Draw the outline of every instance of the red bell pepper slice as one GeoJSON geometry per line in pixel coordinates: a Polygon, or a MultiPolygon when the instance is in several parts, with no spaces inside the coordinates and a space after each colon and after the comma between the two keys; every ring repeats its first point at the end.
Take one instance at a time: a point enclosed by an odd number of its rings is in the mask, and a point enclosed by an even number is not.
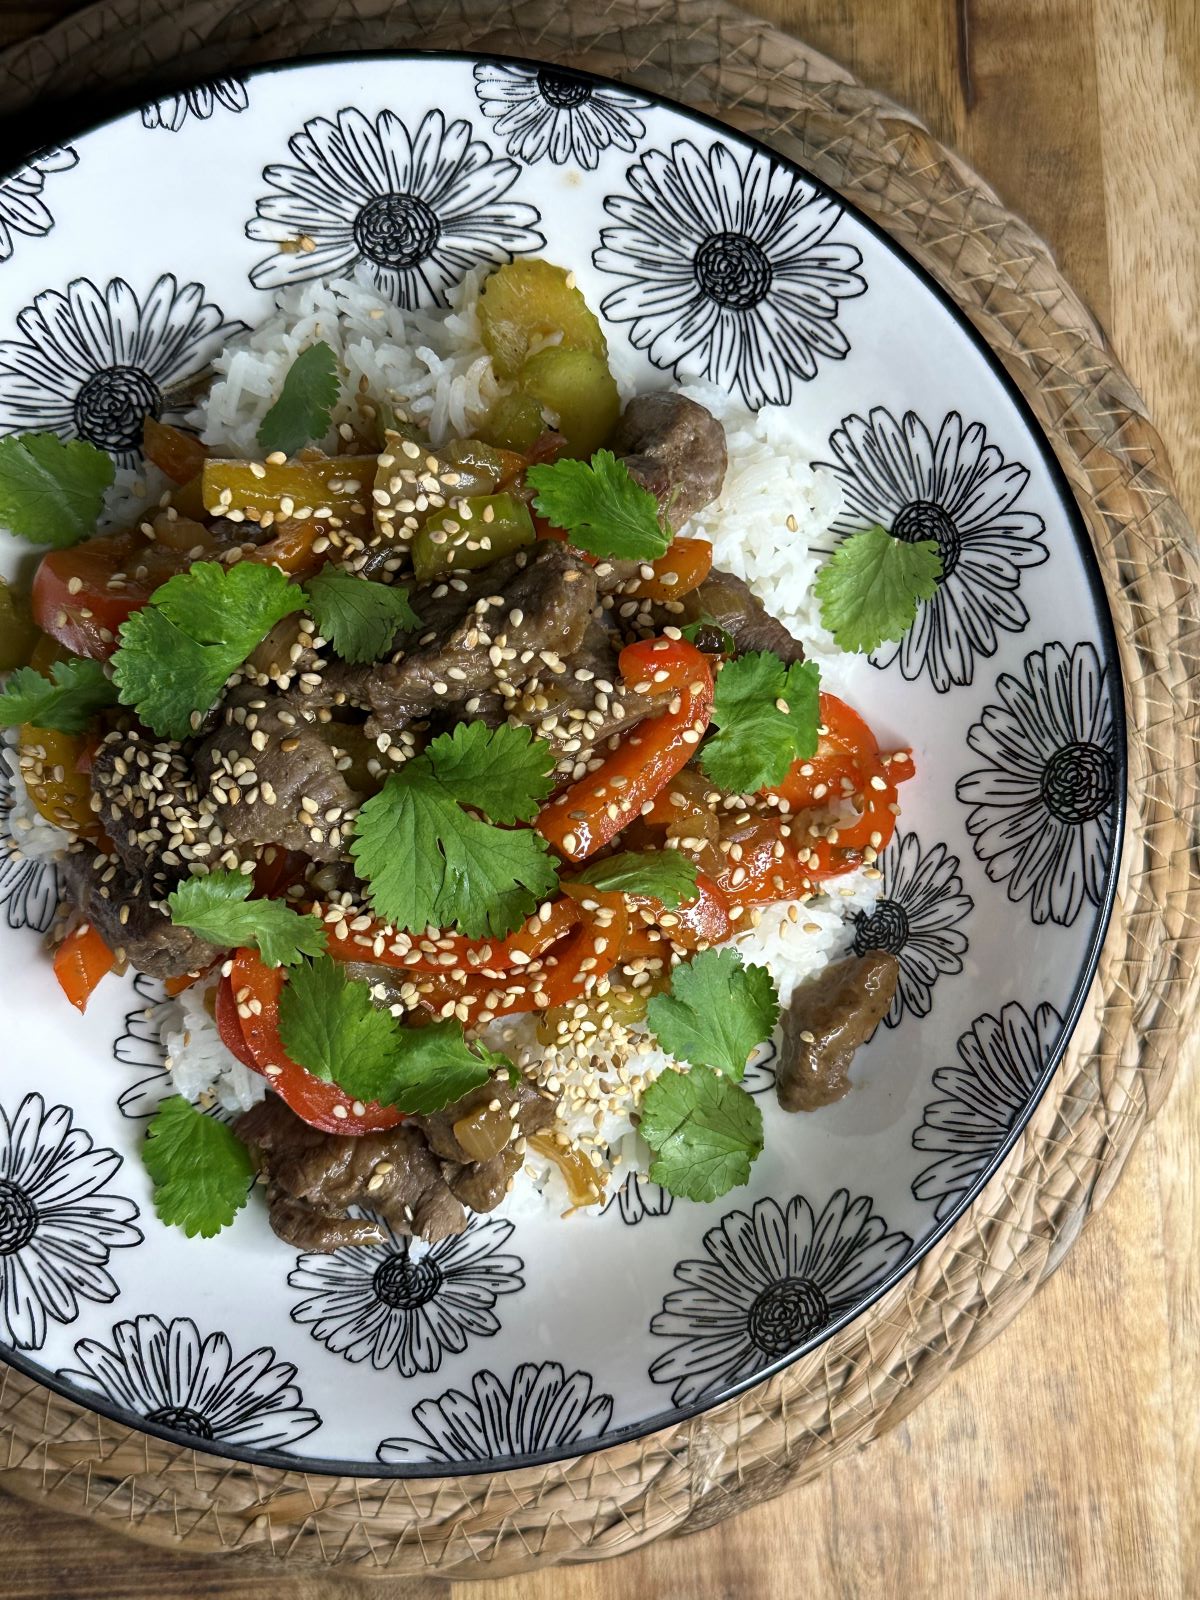
{"type": "Polygon", "coordinates": [[[115,955],[91,923],[82,923],[67,935],[55,953],[53,967],[58,982],[69,1001],[82,1013],[99,982],[115,966],[115,955]]]}
{"type": "Polygon", "coordinates": [[[687,642],[663,637],[625,646],[618,660],[623,679],[647,692],[672,696],[668,708],[624,737],[613,754],[596,770],[570,786],[541,810],[533,825],[560,855],[571,861],[580,862],[611,841],[692,758],[709,722],[713,695],[712,669],[706,657],[687,642]]]}
{"type": "MultiPolygon", "coordinates": [[[[309,1125],[328,1133],[355,1136],[382,1131],[397,1126],[404,1118],[395,1107],[356,1101],[334,1083],[317,1078],[287,1055],[278,1032],[278,999],[286,980],[283,969],[266,967],[256,951],[244,948],[236,951],[228,981],[236,1016],[250,1060],[245,1063],[265,1076],[290,1109],[309,1125]]],[[[230,1019],[225,1005],[226,1029],[230,1019]]]]}

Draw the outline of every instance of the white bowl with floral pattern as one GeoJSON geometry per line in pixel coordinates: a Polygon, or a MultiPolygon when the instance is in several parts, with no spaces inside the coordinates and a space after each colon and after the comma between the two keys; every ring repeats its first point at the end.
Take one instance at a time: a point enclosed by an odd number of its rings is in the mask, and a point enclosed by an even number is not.
{"type": "MultiPolygon", "coordinates": [[[[844,491],[839,534],[879,522],[900,537],[936,539],[944,576],[905,640],[854,667],[853,695],[885,737],[913,746],[918,768],[883,866],[882,898],[856,939],[899,955],[901,982],[885,1024],[855,1060],[852,1094],[815,1116],[785,1116],[774,1103],[771,1045],[750,1077],[766,1117],[766,1149],[745,1189],[700,1207],[629,1178],[597,1214],[519,1222],[481,1216],[457,1239],[300,1255],[273,1236],[257,1203],[216,1241],[190,1240],[157,1221],[137,1146],[168,1084],[152,1012],[162,992],[146,978],[105,984],[82,1019],[60,999],[42,940],[57,898],[52,867],[22,859],[7,824],[12,786],[0,775],[0,989],[7,1027],[0,1087],[0,1357],[56,1389],[154,1433],[242,1459],[368,1474],[439,1474],[549,1461],[654,1430],[726,1399],[822,1342],[916,1264],[1002,1160],[1056,1067],[1091,979],[1111,902],[1119,848],[1125,758],[1121,685],[1110,620],[1084,527],[1045,441],[1004,371],[941,292],[883,234],[807,174],[713,122],[610,82],[520,61],[412,54],[295,65],[217,81],[103,124],[0,178],[0,433],[49,428],[136,461],[143,412],[177,420],[230,329],[262,319],[277,286],[360,268],[402,304],[436,305],[469,268],[535,252],[570,266],[609,336],[648,387],[703,376],[752,406],[785,405],[844,491]]],[[[9,574],[29,558],[6,538],[0,556],[9,574]]]]}

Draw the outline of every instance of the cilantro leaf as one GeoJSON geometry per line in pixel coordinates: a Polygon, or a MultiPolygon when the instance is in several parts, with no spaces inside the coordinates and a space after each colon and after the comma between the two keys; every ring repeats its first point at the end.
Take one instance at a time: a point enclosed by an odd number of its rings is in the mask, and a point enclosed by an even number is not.
{"type": "Polygon", "coordinates": [[[208,874],[187,879],[166,898],[174,925],[187,927],[215,945],[227,947],[255,946],[267,966],[295,966],[305,955],[316,956],[327,948],[323,924],[313,916],[300,914],[280,900],[251,899],[252,880],[238,871],[219,869],[208,874]]]}
{"type": "Polygon", "coordinates": [[[228,569],[213,563],[198,563],[160,587],[145,606],[120,626],[120,645],[111,662],[121,697],[158,736],[183,739],[192,731],[191,715],[208,711],[231,676],[277,621],[303,607],[304,595],[274,566],[244,561],[228,569]]]}
{"type": "Polygon", "coordinates": [[[558,881],[542,836],[528,829],[508,830],[462,810],[465,803],[503,823],[531,818],[551,786],[552,754],[544,742],[531,739],[527,730],[469,724],[436,738],[425,752],[390,774],[382,790],[362,805],[350,848],[377,912],[397,927],[420,932],[428,926],[457,927],[469,937],[500,936],[519,926],[558,881]]]}
{"type": "Polygon", "coordinates": [[[780,658],[769,651],[751,652],[725,664],[716,677],[712,719],[719,731],[704,743],[700,756],[701,769],[719,787],[728,791],[751,793],[784,780],[794,760],[810,758],[817,749],[819,713],[819,672],[815,662],[795,663],[786,667],[780,658]]]}
{"type": "Polygon", "coordinates": [[[279,999],[279,1034],[289,1054],[315,1076],[336,1083],[345,1093],[363,1101],[395,1106],[407,1114],[431,1114],[483,1084],[499,1069],[512,1069],[508,1058],[479,1046],[468,1045],[460,1022],[451,1018],[413,1029],[401,1027],[389,1013],[373,1006],[368,981],[348,978],[340,964],[325,955],[291,973],[279,999]]]}
{"type": "Polygon", "coordinates": [[[503,1055],[468,1045],[460,1022],[455,1019],[445,1019],[417,1028],[397,1028],[397,1049],[391,1082],[384,1090],[385,1102],[396,1106],[407,1114],[429,1115],[456,1101],[488,1081],[498,1069],[510,1069],[511,1063],[503,1055]]]}
{"type": "Polygon", "coordinates": [[[204,1114],[178,1094],[165,1100],[149,1125],[142,1149],[144,1165],[154,1185],[154,1208],[163,1223],[182,1227],[188,1237],[211,1238],[229,1225],[246,1202],[255,1176],[255,1162],[250,1152],[225,1125],[204,1114]]]}
{"type": "Polygon", "coordinates": [[[458,802],[483,810],[493,822],[506,823],[531,820],[553,787],[553,751],[545,741],[533,738],[528,728],[503,725],[494,729],[478,722],[458,725],[432,742],[426,751],[438,780],[458,802]]]}
{"type": "Polygon", "coordinates": [[[671,910],[696,898],[696,864],[674,849],[642,852],[622,852],[593,863],[578,874],[578,881],[589,883],[599,890],[655,899],[671,910]]]}
{"type": "Polygon", "coordinates": [[[93,534],[106,491],[114,479],[115,465],[110,455],[84,440],[65,441],[52,433],[24,433],[0,438],[0,526],[31,542],[66,548],[93,534]]]}
{"type": "Polygon", "coordinates": [[[709,949],[673,970],[670,993],[656,995],[649,1001],[646,1024],[666,1052],[693,1065],[716,1068],[732,1079],[741,1080],[750,1053],[771,1035],[780,1012],[778,993],[768,968],[756,965],[745,966],[738,951],[709,949]]]}
{"type": "Polygon", "coordinates": [[[300,353],[288,370],[280,394],[261,421],[257,435],[258,444],[266,451],[281,451],[290,456],[306,444],[324,437],[329,428],[332,412],[341,391],[335,353],[326,341],[319,341],[300,353]]]}
{"type": "Polygon", "coordinates": [[[655,1155],[648,1175],[674,1195],[702,1202],[712,1201],[748,1181],[751,1165],[763,1149],[763,1126],[761,1110],[745,1089],[705,1067],[694,1067],[688,1073],[663,1072],[642,1098],[640,1132],[655,1155]]]}
{"type": "Polygon", "coordinates": [[[653,561],[666,553],[671,535],[662,527],[656,498],[633,479],[626,466],[609,450],[599,450],[589,464],[572,458],[528,468],[525,478],[537,492],[534,502],[535,509],[556,526],[566,530],[573,545],[597,557],[653,561]]]}
{"type": "Polygon", "coordinates": [[[373,1006],[368,982],[348,978],[342,966],[327,955],[297,967],[282,988],[279,999],[279,1033],[287,1053],[317,1078],[338,1083],[347,1093],[365,1100],[376,1100],[375,1084],[390,1081],[397,1024],[388,1012],[373,1006]]]}
{"type": "Polygon", "coordinates": [[[98,711],[116,703],[116,688],[99,663],[92,660],[72,658],[52,663],[50,680],[31,667],[22,667],[12,673],[0,698],[0,725],[28,724],[69,734],[81,733],[98,711]]]}
{"type": "Polygon", "coordinates": [[[305,585],[309,609],[322,633],[344,661],[359,664],[375,661],[389,646],[398,629],[411,630],[418,628],[421,623],[409,604],[407,590],[402,586],[373,581],[327,565],[305,585]]]}
{"type": "Polygon", "coordinates": [[[844,651],[870,652],[887,640],[899,640],[915,620],[918,604],[934,597],[943,568],[935,540],[911,542],[895,538],[878,525],[851,534],[844,540],[819,573],[813,590],[820,603],[822,622],[844,651]]]}

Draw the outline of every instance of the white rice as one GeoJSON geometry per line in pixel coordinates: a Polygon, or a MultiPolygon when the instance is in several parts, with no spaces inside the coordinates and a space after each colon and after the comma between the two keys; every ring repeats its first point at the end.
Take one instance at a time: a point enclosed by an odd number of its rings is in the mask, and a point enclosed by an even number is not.
{"type": "Polygon", "coordinates": [[[176,1090],[188,1100],[206,1102],[206,1097],[214,1097],[223,1109],[232,1113],[246,1110],[266,1096],[266,1079],[244,1066],[223,1044],[210,1007],[219,975],[215,973],[155,1008],[168,1068],[176,1090]]]}
{"type": "MultiPolygon", "coordinates": [[[[476,309],[481,275],[474,274],[454,294],[450,311],[403,312],[362,281],[309,282],[278,293],[273,314],[256,329],[232,342],[215,362],[217,379],[189,419],[209,447],[236,456],[258,456],[257,431],[295,357],[319,338],[333,347],[348,379],[324,447],[334,449],[338,424],[359,421],[359,402],[384,401],[426,428],[434,442],[472,433],[503,389],[480,342],[476,309]]],[[[681,391],[708,407],[726,426],[730,467],[719,499],[692,518],[685,531],[713,542],[715,564],[739,575],[799,639],[835,688],[845,659],[820,623],[812,582],[833,545],[829,528],[840,507],[840,491],[831,474],[806,464],[804,446],[786,410],[768,407],[753,415],[710,386],[688,385],[681,391]]],[[[648,1154],[633,1126],[634,1092],[616,1095],[599,1117],[582,1093],[587,1074],[638,1076],[648,1083],[670,1063],[641,1031],[628,1036],[617,1060],[594,1059],[587,1069],[559,1062],[537,1044],[535,1019],[525,1018],[489,1029],[489,1041],[521,1057],[543,1082],[554,1075],[565,1092],[561,1127],[607,1149],[618,1165],[614,1183],[629,1169],[644,1173],[648,1154]]],[[[796,985],[850,948],[854,913],[871,909],[878,884],[860,873],[841,881],[829,898],[790,909],[784,904],[763,908],[759,921],[732,941],[746,961],[768,965],[786,1006],[796,985]]],[[[162,1005],[162,1035],[176,1087],[191,1100],[213,1093],[227,1110],[245,1109],[265,1092],[264,1080],[244,1068],[223,1046],[206,1002],[211,980],[162,1005]]],[[[527,1183],[518,1183],[504,1206],[507,1211],[567,1206],[566,1186],[551,1163],[529,1156],[527,1183]]],[[[144,513],[156,500],[163,483],[151,472],[121,473],[108,498],[110,518],[144,513]]],[[[33,813],[27,822],[29,853],[54,853],[66,836],[33,813]]],[[[15,754],[6,748],[2,758],[15,770],[15,754]]]]}
{"type": "Polygon", "coordinates": [[[435,444],[452,434],[470,435],[503,389],[481,344],[476,309],[482,272],[474,272],[453,292],[450,311],[403,311],[364,282],[343,279],[303,284],[278,293],[275,313],[252,332],[231,343],[214,363],[217,377],[207,397],[189,419],[207,445],[221,452],[244,457],[258,457],[257,430],[297,355],[320,339],[330,344],[348,378],[324,446],[334,447],[337,425],[357,420],[357,397],[389,403],[426,428],[435,444]]]}
{"type": "Polygon", "coordinates": [[[117,467],[113,481],[106,493],[97,529],[101,533],[125,529],[153,517],[159,509],[161,497],[174,486],[167,476],[151,463],[145,462],[136,468],[117,467]]]}

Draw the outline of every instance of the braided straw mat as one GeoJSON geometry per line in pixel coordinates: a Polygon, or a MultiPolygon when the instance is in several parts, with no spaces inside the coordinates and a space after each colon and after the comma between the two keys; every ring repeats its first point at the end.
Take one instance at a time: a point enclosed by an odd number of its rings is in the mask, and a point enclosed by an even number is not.
{"type": "Polygon", "coordinates": [[[0,1487],[124,1527],[138,1539],[314,1566],[344,1564],[365,1572],[466,1577],[604,1557],[709,1525],[823,1471],[834,1459],[892,1426],[1008,1321],[1054,1269],[1116,1181],[1141,1129],[1160,1107],[1197,1010],[1200,879],[1188,873],[1200,818],[1198,729],[1189,707],[1200,663],[1197,542],[1180,509],[1159,438],[1090,313],[1060,276],[1046,246],[916,120],[799,42],[715,0],[502,0],[307,0],[303,8],[281,0],[103,0],[0,58],[0,106],[60,123],[56,102],[182,81],[233,66],[292,55],[412,47],[488,50],[573,63],[660,92],[719,117],[808,167],[873,217],[938,278],[997,351],[1043,424],[1085,514],[1099,556],[1120,640],[1131,727],[1129,816],[1117,903],[1097,978],[1065,1062],[1008,1161],[973,1207],[904,1283],[820,1350],[737,1401],[659,1435],[559,1466],[486,1477],[409,1482],[339,1479],[255,1468],[165,1445],[86,1412],[0,1367],[0,1487]]]}

